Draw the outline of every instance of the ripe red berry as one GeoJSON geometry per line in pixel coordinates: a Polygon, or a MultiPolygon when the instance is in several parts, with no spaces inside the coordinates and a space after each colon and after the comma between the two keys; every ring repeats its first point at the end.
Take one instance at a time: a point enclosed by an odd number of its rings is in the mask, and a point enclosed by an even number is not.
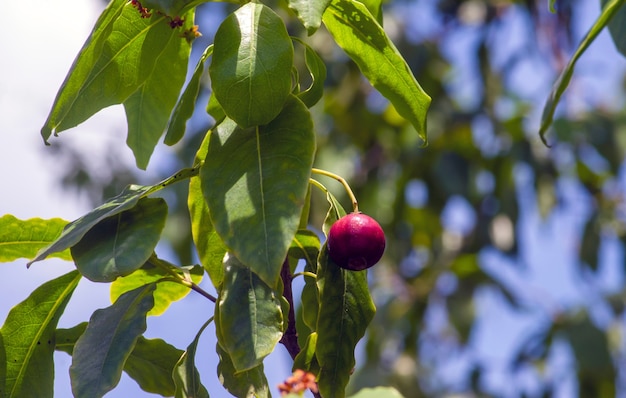
{"type": "Polygon", "coordinates": [[[372,218],[366,215],[359,213],[351,213],[341,218],[331,226],[328,236],[327,245],[328,254],[333,261],[342,268],[355,271],[363,270],[371,267],[379,261],[383,254],[385,247],[385,238],[384,233],[380,225],[372,218]]]}

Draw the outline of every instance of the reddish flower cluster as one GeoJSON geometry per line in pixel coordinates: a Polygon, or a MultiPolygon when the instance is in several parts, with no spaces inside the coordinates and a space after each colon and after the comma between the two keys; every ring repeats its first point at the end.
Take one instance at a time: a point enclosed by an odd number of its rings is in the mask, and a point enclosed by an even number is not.
{"type": "Polygon", "coordinates": [[[132,6],[136,8],[139,12],[142,18],[149,18],[153,15],[152,14],[148,9],[148,8],[143,7],[141,3],[137,0],[131,0],[131,2],[132,6]]]}
{"type": "Polygon", "coordinates": [[[181,27],[184,23],[185,22],[184,19],[178,16],[172,17],[167,16],[168,19],[169,17],[169,24],[172,29],[179,27],[181,27]]]}
{"type": "Polygon", "coordinates": [[[292,393],[301,394],[308,389],[315,393],[319,392],[318,391],[318,387],[313,373],[307,372],[300,369],[296,369],[290,377],[284,382],[278,385],[279,390],[282,397],[283,396],[292,393]]]}

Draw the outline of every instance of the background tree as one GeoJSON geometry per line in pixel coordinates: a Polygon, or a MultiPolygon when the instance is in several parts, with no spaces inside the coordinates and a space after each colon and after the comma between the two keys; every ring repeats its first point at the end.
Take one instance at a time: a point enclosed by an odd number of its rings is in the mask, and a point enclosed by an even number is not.
{"type": "MultiPolygon", "coordinates": [[[[587,83],[584,67],[575,77],[563,101],[565,106],[547,137],[553,148],[543,147],[537,134],[540,111],[554,77],[563,69],[580,40],[583,2],[555,3],[556,12],[551,14],[543,3],[477,1],[429,3],[396,1],[385,4],[384,25],[424,89],[433,99],[429,112],[429,146],[423,149],[410,124],[396,114],[385,99],[365,81],[356,65],[329,40],[323,29],[311,37],[310,45],[322,56],[328,68],[323,101],[313,108],[318,144],[315,166],[334,171],[348,179],[362,207],[382,223],[389,243],[383,262],[370,272],[370,287],[379,311],[368,329],[364,358],[351,382],[354,391],[363,386],[393,385],[406,396],[436,396],[460,392],[500,395],[508,391],[490,380],[494,375],[511,379],[516,395],[549,396],[564,388],[561,376],[574,373],[579,396],[613,396],[623,389],[623,343],[615,343],[610,337],[623,330],[623,284],[608,290],[601,282],[603,270],[602,248],[623,246],[622,183],[620,179],[623,150],[619,132],[624,129],[623,88],[613,83],[614,93],[594,95],[593,87],[603,78],[587,83]],[[569,240],[577,243],[570,258],[560,258],[579,276],[574,288],[585,289],[577,303],[550,303],[551,291],[538,291],[524,278],[535,269],[531,250],[556,250],[533,243],[530,236],[540,234],[539,224],[555,227],[565,212],[575,219],[569,240]],[[484,318],[479,300],[486,292],[508,304],[511,313],[523,317],[531,313],[537,320],[505,364],[493,365],[477,355],[477,320],[484,318]],[[562,345],[568,346],[570,366],[552,365],[562,345]],[[449,371],[452,362],[460,363],[461,370],[449,371]],[[532,223],[538,213],[542,222],[532,223]]],[[[92,184],[94,206],[137,179],[129,169],[111,173],[110,180],[99,183],[86,160],[69,168],[64,181],[71,185],[92,184]]],[[[211,120],[192,119],[178,152],[164,176],[189,164],[211,120]]],[[[178,234],[170,239],[182,264],[191,263],[194,257],[191,235],[178,234]]],[[[187,217],[185,186],[174,185],[178,200],[170,200],[170,210],[184,227],[187,217]]],[[[312,196],[311,224],[320,226],[328,209],[323,197],[312,196]]],[[[624,53],[623,10],[613,18],[613,37],[620,52],[624,53]]],[[[283,17],[292,36],[305,36],[304,29],[285,11],[283,17]]],[[[236,9],[209,4],[198,8],[197,23],[218,10],[236,9]]],[[[624,64],[611,48],[607,59],[595,61],[604,67],[624,64]]],[[[193,46],[202,50],[211,41],[214,32],[204,30],[193,46]]],[[[342,204],[349,201],[340,190],[333,190],[342,204]]],[[[201,90],[200,103],[206,103],[209,94],[201,90]]]]}

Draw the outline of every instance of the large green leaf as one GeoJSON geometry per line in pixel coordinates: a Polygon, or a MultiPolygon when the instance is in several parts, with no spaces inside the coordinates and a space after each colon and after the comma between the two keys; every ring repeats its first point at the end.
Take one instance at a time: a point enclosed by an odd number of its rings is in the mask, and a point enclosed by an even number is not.
{"type": "Polygon", "coordinates": [[[167,216],[167,203],[161,198],[143,198],[132,208],[105,219],[93,226],[71,250],[76,266],[83,276],[93,281],[100,282],[110,282],[121,276],[127,275],[140,268],[151,256],[160,238],[167,216]]]}
{"type": "Polygon", "coordinates": [[[319,371],[318,365],[316,359],[315,354],[317,343],[317,338],[318,336],[316,332],[312,332],[307,338],[305,343],[300,351],[294,360],[293,370],[299,369],[316,373],[319,371]]]}
{"type": "MultiPolygon", "coordinates": [[[[124,371],[139,384],[142,390],[168,396],[173,396],[176,382],[175,373],[174,378],[171,372],[176,370],[179,365],[177,361],[182,360],[184,352],[159,339],[147,339],[140,335],[124,366],[124,371]]],[[[65,352],[72,355],[75,344],[87,327],[87,322],[83,322],[69,329],[56,329],[56,350],[65,352]]]]}
{"type": "Polygon", "coordinates": [[[269,8],[261,3],[252,2],[243,6],[226,18],[215,33],[213,58],[209,70],[214,94],[227,116],[244,128],[268,123],[280,113],[291,89],[291,73],[293,61],[293,46],[282,19],[269,8]]]}
{"type": "Polygon", "coordinates": [[[547,145],[545,134],[552,123],[555,111],[561,97],[568,85],[573,74],[576,62],[597,36],[624,4],[626,0],[610,0],[605,5],[600,15],[582,40],[577,49],[568,63],[558,77],[551,90],[543,110],[539,135],[543,142],[547,145]]]}
{"type": "Polygon", "coordinates": [[[330,2],[330,0],[288,0],[289,8],[294,11],[299,19],[307,30],[308,35],[312,35],[320,27],[322,20],[322,16],[326,8],[330,2]]]}
{"type": "Polygon", "coordinates": [[[276,286],[282,264],[298,227],[306,193],[314,154],[315,140],[311,118],[307,108],[296,97],[291,97],[281,114],[269,124],[257,128],[241,129],[231,119],[225,119],[210,135],[210,142],[205,162],[201,169],[202,189],[216,230],[226,244],[244,264],[248,266],[270,286],[276,286]]]}
{"type": "MultiPolygon", "coordinates": [[[[612,38],[618,50],[622,55],[626,56],[626,7],[624,2],[622,1],[619,9],[608,23],[608,27],[612,38]]],[[[609,0],[601,0],[602,7],[605,7],[609,0]]]]}
{"type": "MultiPolygon", "coordinates": [[[[54,104],[44,126],[40,132],[46,142],[53,132],[59,132],[75,126],[79,124],[103,108],[121,102],[124,98],[131,94],[138,78],[137,73],[119,76],[120,71],[125,69],[118,67],[117,62],[105,63],[104,59],[115,54],[115,49],[110,47],[109,38],[114,30],[118,31],[122,13],[135,16],[136,12],[126,0],[112,0],[97,20],[91,33],[74,62],[71,69],[56,96],[54,104]]],[[[123,54],[131,54],[138,55],[138,51],[132,52],[119,53],[118,63],[123,54]]]]}
{"type": "Polygon", "coordinates": [[[266,284],[247,267],[242,264],[230,253],[225,262],[225,274],[223,286],[220,292],[217,303],[219,315],[216,319],[216,326],[219,330],[218,337],[220,345],[227,351],[237,372],[249,370],[259,366],[265,357],[271,353],[282,336],[283,326],[283,316],[279,294],[266,284]]]}
{"type": "Polygon", "coordinates": [[[220,361],[217,367],[218,378],[226,390],[230,392],[233,396],[241,398],[268,398],[271,396],[267,380],[265,374],[263,364],[258,365],[254,368],[244,371],[237,371],[229,355],[218,343],[216,348],[220,361]]]}
{"type": "Polygon", "coordinates": [[[352,0],[333,0],[323,15],[323,21],[337,43],[356,63],[364,75],[377,90],[391,102],[399,114],[412,123],[422,140],[427,141],[426,128],[426,116],[431,100],[418,83],[406,62],[375,18],[362,3],[352,0]]]}
{"type": "Polygon", "coordinates": [[[178,361],[184,352],[160,339],[147,339],[142,336],[140,336],[125,363],[123,369],[131,378],[135,380],[142,390],[152,393],[164,396],[174,396],[176,389],[172,374],[178,361]]]}
{"type": "Polygon", "coordinates": [[[31,293],[28,298],[11,309],[0,332],[3,337],[6,355],[6,374],[5,393],[2,397],[48,397],[53,395],[54,375],[54,369],[53,356],[55,345],[54,337],[57,323],[81,277],[77,271],[72,271],[62,276],[46,282],[31,293]]]}
{"type": "Polygon", "coordinates": [[[185,22],[182,27],[172,28],[165,15],[154,12],[150,18],[145,18],[129,1],[115,0],[106,8],[73,64],[58,94],[48,119],[41,132],[46,142],[50,135],[76,126],[100,110],[110,105],[123,103],[128,117],[128,144],[134,153],[138,167],[145,168],[155,145],[164,130],[185,78],[188,59],[191,47],[189,42],[180,33],[193,25],[193,10],[183,16],[185,22]]]}
{"type": "MultiPolygon", "coordinates": [[[[20,220],[12,215],[5,215],[0,218],[0,262],[7,262],[14,261],[20,258],[33,258],[41,248],[48,245],[52,242],[62,233],[63,229],[69,222],[58,218],[50,219],[46,220],[38,218],[34,218],[26,220],[20,220]]],[[[53,253],[52,255],[61,259],[71,261],[69,250],[59,252],[53,253]]]]}
{"type": "MultiPolygon", "coordinates": [[[[188,206],[190,215],[192,236],[202,265],[209,275],[214,287],[219,288],[223,280],[223,260],[227,249],[213,226],[208,207],[202,192],[201,181],[200,177],[196,177],[190,178],[188,200],[188,206]]],[[[196,163],[201,162],[206,156],[211,132],[208,132],[205,136],[201,145],[196,155],[196,163]]]]}
{"type": "MultiPolygon", "coordinates": [[[[169,26],[167,21],[158,22],[153,29],[160,39],[154,42],[159,48],[150,47],[148,43],[144,43],[141,53],[157,52],[155,65],[135,92],[123,102],[128,122],[128,132],[127,143],[134,153],[137,166],[142,169],[146,168],[152,153],[161,136],[166,129],[173,109],[185,80],[188,60],[191,48],[190,43],[181,37],[181,31],[189,29],[193,26],[194,14],[192,10],[183,16],[183,26],[175,29],[169,26]]],[[[148,39],[152,36],[148,34],[148,39]]]]}
{"type": "Polygon", "coordinates": [[[209,398],[208,392],[201,382],[199,373],[195,365],[195,359],[196,351],[200,336],[208,325],[212,322],[213,318],[210,318],[200,329],[193,340],[179,359],[174,368],[172,375],[176,388],[174,396],[177,398],[209,398]]]}
{"type": "Polygon", "coordinates": [[[318,377],[319,386],[322,396],[327,396],[341,398],[345,396],[345,391],[351,372],[355,365],[354,349],[359,340],[364,336],[365,332],[375,313],[375,307],[369,292],[367,281],[367,271],[347,271],[334,264],[327,254],[325,244],[320,253],[317,277],[317,282],[320,293],[319,313],[316,331],[318,335],[316,350],[316,357],[321,368],[318,377]]]}
{"type": "Polygon", "coordinates": [[[183,137],[186,127],[186,123],[191,117],[195,108],[196,101],[200,87],[200,80],[204,71],[204,65],[206,60],[212,53],[213,49],[213,45],[209,45],[206,49],[198,61],[192,76],[176,105],[168,123],[166,134],[164,141],[165,145],[174,145],[183,137]]]}
{"type": "Polygon", "coordinates": [[[166,179],[155,185],[147,186],[132,185],[127,187],[124,191],[80,218],[67,224],[63,232],[58,238],[38,252],[36,257],[28,263],[28,266],[37,261],[41,261],[54,253],[61,252],[73,246],[81,240],[88,231],[104,219],[118,214],[135,206],[139,200],[172,184],[197,175],[199,168],[188,168],[183,169],[166,179]]]}
{"type": "MultiPolygon", "coordinates": [[[[180,300],[189,294],[191,290],[189,287],[174,281],[170,274],[160,267],[154,267],[149,259],[146,264],[129,275],[122,277],[116,279],[111,285],[110,293],[111,301],[114,302],[124,293],[150,283],[157,283],[156,288],[153,295],[154,299],[154,307],[149,311],[148,315],[153,316],[157,316],[163,314],[173,302],[180,300]]],[[[165,262],[163,260],[159,260],[161,264],[167,264],[173,272],[180,274],[184,277],[189,278],[193,283],[198,284],[201,282],[204,272],[202,266],[197,266],[180,268],[165,262]]]]}
{"type": "Polygon", "coordinates": [[[152,307],[154,302],[152,295],[156,284],[150,284],[124,294],[111,306],[94,312],[85,331],[76,343],[73,352],[73,358],[70,373],[74,398],[96,398],[101,397],[116,386],[120,379],[122,370],[135,345],[138,338],[146,330],[146,315],[152,307]]]}

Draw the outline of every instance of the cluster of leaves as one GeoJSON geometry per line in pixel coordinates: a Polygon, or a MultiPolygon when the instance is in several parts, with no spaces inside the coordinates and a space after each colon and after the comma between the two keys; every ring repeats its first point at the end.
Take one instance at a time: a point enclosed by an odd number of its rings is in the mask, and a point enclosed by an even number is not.
{"type": "MultiPolygon", "coordinates": [[[[0,219],[4,235],[2,261],[31,258],[29,265],[53,255],[73,262],[78,269],[44,284],[11,311],[2,329],[1,396],[52,396],[54,349],[65,351],[72,356],[70,374],[75,397],[101,397],[116,386],[124,370],[146,391],[177,397],[208,396],[194,365],[197,341],[208,323],[214,322],[217,336],[218,376],[224,387],[235,396],[271,396],[263,368],[263,360],[282,341],[294,359],[294,368],[314,374],[321,396],[342,397],[355,364],[354,350],[375,312],[364,272],[348,272],[333,264],[309,222],[310,181],[327,195],[329,209],[321,230],[327,235],[329,226],[346,213],[329,191],[311,176],[316,144],[310,108],[322,98],[326,69],[320,57],[304,40],[290,37],[284,22],[269,6],[256,2],[245,3],[226,16],[183,90],[192,42],[200,33],[193,23],[195,9],[202,1],[168,2],[112,0],[103,12],[65,79],[42,131],[43,139],[79,124],[109,104],[123,104],[128,120],[128,146],[133,150],[138,168],[145,168],[159,139],[165,133],[165,144],[172,145],[184,138],[186,122],[193,114],[201,80],[207,60],[212,93],[206,109],[217,122],[205,135],[191,166],[154,185],[133,185],[74,222],[35,219],[20,221],[9,215],[0,219]],[[184,352],[161,340],[145,340],[146,317],[162,314],[170,303],[185,296],[192,289],[214,302],[216,310],[184,352]],[[168,215],[166,200],[151,195],[180,181],[189,181],[188,205],[193,236],[201,265],[177,267],[154,254],[168,215]],[[94,312],[89,321],[64,331],[55,327],[73,292],[82,277],[94,282],[111,283],[112,306],[94,312]],[[296,323],[291,283],[298,266],[305,266],[306,284],[301,302],[303,322],[296,323]],[[304,89],[294,64],[294,42],[302,48],[310,84],[304,89]],[[214,297],[197,286],[206,272],[218,294],[214,297]]],[[[359,1],[290,2],[289,6],[311,36],[323,22],[338,44],[352,57],[375,88],[385,95],[425,140],[426,111],[430,101],[371,11],[359,1]]],[[[394,390],[385,390],[384,396],[395,396],[394,390]]]]}
{"type": "MultiPolygon", "coordinates": [[[[450,322],[461,345],[468,344],[475,317],[472,298],[485,285],[498,288],[515,308],[521,308],[517,295],[482,269],[479,254],[490,245],[509,255],[518,255],[518,241],[504,242],[488,232],[503,219],[516,226],[519,212],[513,168],[528,163],[535,172],[537,192],[550,189],[557,177],[553,161],[538,154],[525,136],[523,105],[507,118],[496,117],[492,86],[497,73],[490,69],[486,38],[478,48],[486,91],[480,109],[449,115],[450,99],[443,84],[442,70],[425,66],[445,62],[434,48],[402,42],[393,45],[382,28],[381,1],[288,1],[288,6],[308,35],[330,34],[351,60],[333,91],[323,87],[338,76],[326,76],[326,70],[346,61],[324,60],[306,40],[289,36],[284,19],[268,6],[255,2],[242,5],[225,17],[211,45],[205,49],[184,89],[189,55],[197,29],[193,24],[196,7],[205,1],[112,1],[101,15],[60,90],[42,134],[45,138],[77,125],[107,105],[123,104],[128,120],[128,141],[139,168],[145,168],[164,131],[166,145],[173,145],[189,134],[185,127],[195,108],[207,62],[212,92],[206,110],[217,122],[209,132],[203,130],[193,165],[154,185],[132,186],[78,220],[17,220],[10,215],[0,218],[3,246],[0,262],[25,257],[37,261],[52,256],[75,262],[77,270],[44,284],[12,310],[0,332],[0,396],[51,396],[53,372],[52,354],[56,348],[72,355],[71,379],[75,396],[99,397],[114,387],[125,370],[144,390],[170,396],[208,396],[194,365],[197,343],[208,322],[216,323],[219,379],[234,396],[269,396],[262,360],[281,341],[294,358],[294,367],[316,374],[321,396],[342,397],[354,364],[354,349],[375,313],[365,273],[349,273],[332,265],[313,225],[320,225],[323,234],[344,211],[336,198],[317,181],[313,183],[326,193],[323,205],[316,204],[308,185],[314,158],[333,163],[332,153],[342,153],[342,135],[357,143],[362,153],[361,174],[354,175],[362,208],[376,209],[391,235],[388,264],[410,264],[410,256],[422,247],[428,254],[424,267],[382,268],[372,291],[378,295],[378,321],[369,326],[368,364],[357,377],[356,385],[393,384],[407,396],[420,394],[431,374],[415,377],[421,363],[419,342],[428,340],[421,330],[427,310],[443,298],[450,322]],[[146,317],[163,313],[172,302],[185,296],[192,289],[216,302],[215,312],[184,352],[160,340],[145,339],[146,317]],[[202,266],[177,266],[158,258],[153,249],[161,239],[168,208],[163,199],[148,197],[180,181],[189,181],[187,203],[193,240],[202,266]],[[112,306],[94,313],[89,321],[64,330],[55,327],[80,278],[111,283],[112,306]],[[473,231],[451,246],[439,217],[448,202],[459,195],[469,202],[478,219],[473,231]],[[474,145],[470,122],[486,114],[494,128],[494,141],[503,145],[490,154],[474,145]],[[336,128],[332,140],[315,142],[312,108],[322,97],[336,128]],[[369,112],[359,80],[363,74],[391,103],[382,115],[369,112]],[[436,99],[431,111],[435,134],[428,149],[418,151],[417,136],[425,143],[425,115],[431,101],[414,79],[413,72],[436,99]],[[429,193],[425,205],[414,205],[404,193],[408,183],[421,182],[429,193]],[[290,286],[294,274],[303,274],[305,284],[297,316],[290,286]],[[491,173],[495,186],[483,191],[472,188],[477,176],[491,173]],[[437,282],[451,275],[459,281],[456,289],[444,294],[437,290],[437,282]],[[197,286],[206,273],[218,294],[215,298],[197,286]],[[296,48],[301,50],[308,79],[299,77],[296,48]],[[399,340],[396,352],[389,349],[390,343],[399,340]],[[399,53],[415,56],[405,61],[399,53]]],[[[564,336],[575,347],[592,339],[595,356],[575,348],[582,384],[595,397],[611,388],[615,375],[605,334],[586,317],[561,315],[557,322],[531,336],[516,360],[520,363],[544,359],[554,336],[564,336]]],[[[618,47],[624,52],[624,0],[611,0],[561,75],[545,108],[541,134],[545,133],[580,56],[607,23],[618,47]]],[[[611,173],[616,173],[623,156],[614,134],[624,123],[605,119],[601,133],[588,142],[570,131],[585,128],[560,119],[555,126],[559,138],[584,148],[590,144],[611,162],[611,173]]],[[[591,216],[580,255],[596,267],[600,230],[609,217],[591,216]]],[[[608,179],[580,160],[576,168],[579,177],[595,196],[608,179]]],[[[364,391],[355,396],[395,397],[398,393],[388,389],[364,391]]],[[[610,297],[617,317],[624,312],[622,297],[610,297]]],[[[595,118],[580,123],[598,127],[595,118]]],[[[473,379],[480,379],[479,363],[473,379]]]]}

